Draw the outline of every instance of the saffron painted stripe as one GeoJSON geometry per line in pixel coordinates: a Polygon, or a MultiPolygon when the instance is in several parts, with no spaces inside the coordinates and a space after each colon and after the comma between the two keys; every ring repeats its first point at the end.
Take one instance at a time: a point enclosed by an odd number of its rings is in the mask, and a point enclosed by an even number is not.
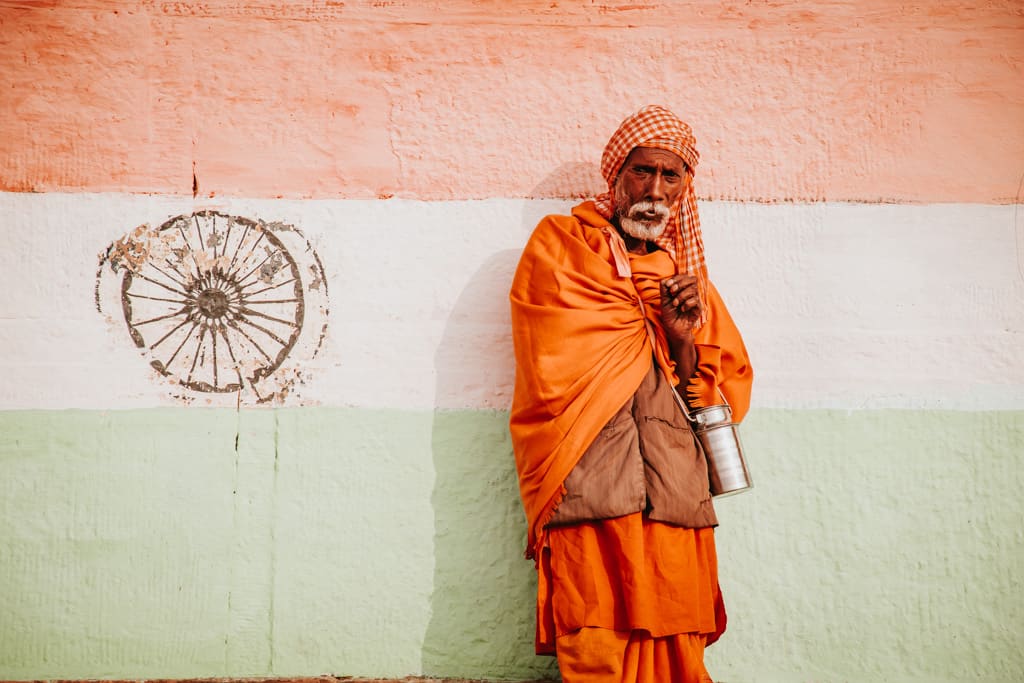
{"type": "MultiPolygon", "coordinates": [[[[743,332],[756,369],[755,406],[795,408],[943,408],[976,410],[1024,408],[1024,305],[1024,213],[1019,206],[963,205],[756,204],[705,202],[701,206],[711,272],[743,332]]],[[[323,263],[329,294],[328,332],[316,358],[298,369],[306,379],[286,398],[286,404],[407,408],[506,408],[510,402],[513,368],[506,293],[522,247],[540,216],[569,209],[567,201],[495,200],[479,201],[223,200],[211,206],[230,214],[292,224],[303,232],[323,263]]],[[[96,311],[95,289],[98,260],[109,243],[143,223],[158,225],[171,216],[210,206],[175,197],[121,195],[0,193],[0,214],[6,217],[7,244],[0,256],[0,284],[6,296],[0,327],[0,409],[55,408],[128,408],[183,404],[235,406],[238,395],[188,393],[158,375],[131,341],[120,307],[96,311]]]]}
{"type": "MultiPolygon", "coordinates": [[[[397,678],[412,674],[507,680],[535,679],[555,666],[551,658],[533,656],[533,564],[523,560],[524,526],[504,411],[382,411],[313,408],[297,410],[0,411],[0,678],[25,679],[335,675],[397,678]]],[[[1011,683],[1024,677],[1024,650],[1020,649],[1021,601],[1015,599],[1024,541],[1020,533],[1024,412],[754,410],[741,428],[755,489],[717,502],[720,575],[730,616],[728,633],[707,655],[712,675],[730,681],[838,680],[943,683],[976,680],[1011,683]]]]}
{"type": "Polygon", "coordinates": [[[932,3],[916,8],[885,1],[679,4],[673,2],[578,4],[527,0],[506,5],[459,0],[428,8],[415,3],[256,1],[110,3],[98,0],[71,2],[0,2],[0,73],[4,74],[0,113],[0,189],[11,191],[115,191],[224,196],[457,199],[497,197],[568,197],[602,190],[595,164],[605,140],[623,116],[639,108],[634,83],[693,122],[703,153],[699,191],[704,198],[749,201],[860,201],[1008,203],[1018,198],[1024,151],[1024,15],[1016,1],[932,3]]]}

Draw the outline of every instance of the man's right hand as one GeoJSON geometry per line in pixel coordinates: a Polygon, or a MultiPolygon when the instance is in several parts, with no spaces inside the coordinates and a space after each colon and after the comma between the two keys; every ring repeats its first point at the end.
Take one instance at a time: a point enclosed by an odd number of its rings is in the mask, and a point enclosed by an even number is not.
{"type": "Polygon", "coordinates": [[[703,309],[698,292],[697,279],[694,275],[677,274],[661,281],[661,321],[666,334],[671,356],[676,364],[676,374],[684,384],[696,369],[697,357],[693,333],[703,309]]]}
{"type": "Polygon", "coordinates": [[[677,274],[661,280],[661,317],[662,323],[671,342],[676,341],[684,342],[688,340],[692,343],[692,333],[702,312],[702,305],[699,298],[696,276],[685,274],[677,274]]]}

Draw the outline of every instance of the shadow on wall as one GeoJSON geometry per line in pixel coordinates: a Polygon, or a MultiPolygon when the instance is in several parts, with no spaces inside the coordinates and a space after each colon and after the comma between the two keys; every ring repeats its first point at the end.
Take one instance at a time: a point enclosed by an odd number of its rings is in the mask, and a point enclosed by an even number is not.
{"type": "MultiPolygon", "coordinates": [[[[423,645],[423,674],[438,676],[524,678],[541,674],[545,662],[533,654],[533,606],[535,586],[532,564],[524,560],[524,517],[518,495],[516,474],[507,425],[507,410],[437,409],[434,414],[432,437],[435,482],[431,500],[435,518],[434,554],[435,564],[430,620],[423,645]]],[[[511,250],[496,253],[475,273],[453,309],[435,358],[438,396],[451,396],[469,379],[460,369],[477,367],[489,357],[512,371],[511,344],[497,344],[495,335],[508,336],[507,324],[471,322],[482,310],[494,310],[495,302],[507,309],[508,286],[520,252],[511,250]]]]}
{"type": "MultiPolygon", "coordinates": [[[[432,501],[435,517],[435,567],[430,620],[423,643],[422,670],[424,675],[516,679],[557,679],[555,658],[534,655],[536,580],[533,564],[522,557],[525,546],[525,519],[520,500],[509,433],[507,409],[436,409],[434,414],[432,441],[435,477],[432,501]]],[[[511,386],[515,369],[510,334],[508,294],[521,249],[496,252],[474,273],[451,312],[434,360],[437,373],[436,395],[440,405],[458,405],[458,393],[483,381],[492,383],[496,405],[507,406],[511,397],[498,395],[499,388],[511,386]],[[481,377],[479,368],[489,368],[481,377]]],[[[544,179],[531,193],[530,197],[581,196],[597,172],[595,164],[565,164],[544,179]]],[[[527,202],[522,220],[525,235],[533,228],[545,210],[560,211],[562,206],[540,206],[527,202]]]]}
{"type": "Polygon", "coordinates": [[[586,162],[572,162],[563,164],[554,172],[547,176],[528,193],[528,198],[548,199],[553,198],[564,198],[583,199],[605,191],[607,186],[601,177],[599,167],[596,163],[586,162]]]}

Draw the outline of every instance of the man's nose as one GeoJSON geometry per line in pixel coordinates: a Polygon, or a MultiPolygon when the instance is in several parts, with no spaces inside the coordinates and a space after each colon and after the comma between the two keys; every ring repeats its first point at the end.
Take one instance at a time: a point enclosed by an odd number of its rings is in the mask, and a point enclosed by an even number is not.
{"type": "Polygon", "coordinates": [[[667,196],[666,191],[666,187],[664,179],[660,173],[654,173],[648,184],[647,193],[649,201],[656,202],[662,202],[666,200],[667,196]]]}

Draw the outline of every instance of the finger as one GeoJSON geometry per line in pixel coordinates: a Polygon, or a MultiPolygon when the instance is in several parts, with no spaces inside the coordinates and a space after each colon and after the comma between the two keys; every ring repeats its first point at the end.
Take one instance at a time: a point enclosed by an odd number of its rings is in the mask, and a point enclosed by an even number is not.
{"type": "Polygon", "coordinates": [[[670,283],[664,285],[663,296],[683,300],[695,297],[697,296],[697,291],[696,284],[682,285],[678,283],[670,283]]]}
{"type": "Polygon", "coordinates": [[[692,322],[699,319],[701,315],[699,306],[690,306],[685,305],[674,308],[676,317],[692,322]]]}
{"type": "Polygon", "coordinates": [[[683,274],[677,274],[664,279],[664,281],[669,281],[681,286],[685,286],[690,284],[696,282],[696,277],[691,275],[683,274]]]}
{"type": "Polygon", "coordinates": [[[671,276],[661,280],[661,284],[667,288],[672,289],[680,287],[686,285],[685,281],[678,276],[671,276]]]}
{"type": "Polygon", "coordinates": [[[674,307],[682,309],[688,309],[699,305],[699,298],[695,292],[688,288],[671,297],[671,302],[674,307]]]}
{"type": "Polygon", "coordinates": [[[685,298],[677,296],[663,299],[663,300],[667,309],[673,312],[674,314],[679,315],[683,313],[685,308],[685,298]]]}
{"type": "Polygon", "coordinates": [[[697,283],[691,279],[683,280],[679,279],[675,279],[668,283],[670,288],[677,291],[683,291],[681,290],[696,288],[697,283]]]}
{"type": "Polygon", "coordinates": [[[696,277],[691,275],[683,274],[678,274],[676,275],[670,276],[661,280],[662,283],[672,284],[676,284],[683,286],[696,282],[696,277]]]}
{"type": "Polygon", "coordinates": [[[697,291],[693,288],[686,288],[676,294],[676,298],[685,305],[690,306],[694,305],[699,299],[697,291]]]}

